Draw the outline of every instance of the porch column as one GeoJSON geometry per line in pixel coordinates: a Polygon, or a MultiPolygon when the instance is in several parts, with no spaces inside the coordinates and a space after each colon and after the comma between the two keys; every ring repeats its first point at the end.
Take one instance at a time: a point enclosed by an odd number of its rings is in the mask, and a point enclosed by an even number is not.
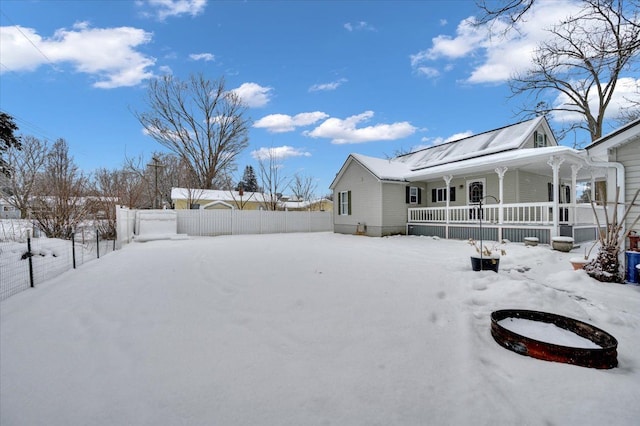
{"type": "Polygon", "coordinates": [[[502,224],[504,220],[503,202],[504,198],[503,184],[504,176],[508,168],[503,166],[504,167],[497,167],[494,171],[498,174],[499,182],[499,198],[498,196],[499,204],[499,224],[502,224]]]}
{"type": "Polygon", "coordinates": [[[547,163],[553,170],[553,175],[552,196],[553,204],[552,213],[553,233],[556,234],[551,236],[557,236],[559,232],[559,202],[558,198],[559,178],[559,170],[560,166],[564,161],[564,159],[556,156],[551,156],[547,163]]]}
{"type": "Polygon", "coordinates": [[[450,175],[444,175],[443,178],[446,184],[446,206],[445,219],[447,224],[449,224],[450,218],[449,214],[450,200],[450,183],[454,176],[450,175]]]}
{"type": "Polygon", "coordinates": [[[576,192],[577,186],[577,177],[578,171],[582,168],[582,164],[574,164],[571,166],[572,172],[572,183],[571,187],[572,199],[571,201],[573,213],[573,225],[577,224],[578,219],[577,208],[577,196],[576,192]]]}

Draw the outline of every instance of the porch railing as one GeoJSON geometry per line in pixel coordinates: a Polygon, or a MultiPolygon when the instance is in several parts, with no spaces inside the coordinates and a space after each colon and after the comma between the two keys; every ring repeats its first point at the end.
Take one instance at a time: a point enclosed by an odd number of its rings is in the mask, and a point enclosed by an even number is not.
{"type": "MultiPolygon", "coordinates": [[[[483,205],[481,213],[477,205],[449,207],[408,208],[408,223],[477,223],[480,218],[488,223],[546,225],[552,224],[554,216],[553,209],[553,203],[530,203],[502,204],[502,219],[500,215],[500,205],[495,204],[483,205]]],[[[560,224],[596,224],[591,206],[587,204],[560,204],[558,210],[558,219],[560,224]]],[[[597,211],[601,223],[604,223],[604,210],[598,206],[597,211]]]]}

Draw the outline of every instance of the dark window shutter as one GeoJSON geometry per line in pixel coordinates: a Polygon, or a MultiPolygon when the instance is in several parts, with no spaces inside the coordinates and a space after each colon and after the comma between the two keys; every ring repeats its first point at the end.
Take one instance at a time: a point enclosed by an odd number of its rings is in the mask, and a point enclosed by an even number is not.
{"type": "Polygon", "coordinates": [[[534,131],[534,147],[537,147],[537,131],[534,131]]]}
{"type": "Polygon", "coordinates": [[[544,142],[545,146],[548,146],[547,140],[547,136],[545,132],[544,137],[544,142]]]}
{"type": "Polygon", "coordinates": [[[350,215],[351,215],[352,211],[351,204],[351,191],[348,191],[347,195],[348,199],[348,209],[347,214],[350,215]]]}
{"type": "Polygon", "coordinates": [[[418,188],[418,198],[417,203],[420,204],[421,204],[422,201],[421,198],[422,189],[420,188],[418,188]]]}
{"type": "Polygon", "coordinates": [[[342,214],[342,209],[341,196],[341,192],[338,192],[338,215],[342,214]]]}
{"type": "Polygon", "coordinates": [[[456,190],[455,186],[451,186],[449,192],[450,192],[449,196],[449,200],[453,202],[454,201],[456,201],[456,190]]]}
{"type": "Polygon", "coordinates": [[[404,189],[406,189],[405,194],[406,204],[409,204],[410,202],[410,187],[408,186],[404,189]]]}
{"type": "Polygon", "coordinates": [[[548,185],[548,200],[549,202],[553,201],[553,183],[549,182],[548,185]]]}
{"type": "Polygon", "coordinates": [[[565,186],[565,196],[566,194],[565,201],[567,203],[571,203],[571,187],[569,186],[565,186]]]}
{"type": "Polygon", "coordinates": [[[434,189],[432,189],[432,201],[433,203],[437,202],[437,191],[434,187],[434,189]]]}

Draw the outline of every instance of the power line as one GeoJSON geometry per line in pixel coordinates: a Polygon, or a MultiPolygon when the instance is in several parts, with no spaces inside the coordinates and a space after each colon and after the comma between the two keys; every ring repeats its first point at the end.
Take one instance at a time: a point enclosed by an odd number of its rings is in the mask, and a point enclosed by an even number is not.
{"type": "Polygon", "coordinates": [[[23,37],[40,53],[53,68],[54,70],[59,71],[59,70],[53,62],[27,35],[23,32],[19,26],[12,21],[4,11],[0,11],[4,17],[8,20],[10,24],[14,26],[23,37]]]}
{"type": "Polygon", "coordinates": [[[0,109],[0,111],[10,116],[20,123],[19,129],[21,130],[25,128],[25,127],[32,132],[37,134],[46,140],[53,140],[58,139],[51,136],[47,130],[42,128],[37,125],[26,120],[14,114],[4,110],[0,109]]]}

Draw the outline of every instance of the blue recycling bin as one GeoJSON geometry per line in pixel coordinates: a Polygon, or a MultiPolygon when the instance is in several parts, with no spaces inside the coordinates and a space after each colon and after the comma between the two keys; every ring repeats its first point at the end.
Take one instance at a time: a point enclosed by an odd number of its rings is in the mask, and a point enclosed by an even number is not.
{"type": "Polygon", "coordinates": [[[640,264],[640,252],[632,251],[626,251],[626,255],[627,271],[626,276],[627,282],[632,283],[640,283],[640,277],[635,266],[640,264]]]}

